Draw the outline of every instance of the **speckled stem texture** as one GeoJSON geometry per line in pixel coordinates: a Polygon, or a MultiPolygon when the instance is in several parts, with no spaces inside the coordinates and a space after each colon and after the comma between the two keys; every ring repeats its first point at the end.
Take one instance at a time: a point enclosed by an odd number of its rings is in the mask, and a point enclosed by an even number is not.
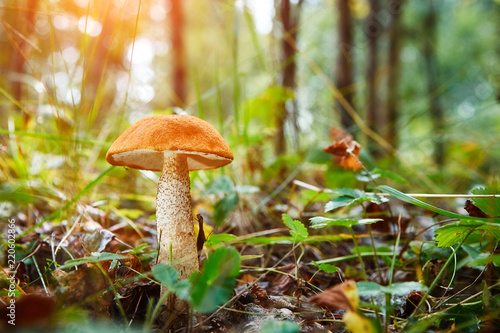
{"type": "Polygon", "coordinates": [[[192,212],[191,207],[190,184],[189,174],[187,160],[185,155],[165,152],[165,156],[162,174],[158,186],[156,219],[157,217],[157,227],[159,247],[158,262],[167,264],[172,263],[173,267],[181,273],[179,279],[185,279],[193,272],[199,269],[198,259],[192,212]],[[172,257],[170,259],[170,247],[171,245],[172,257]]]}

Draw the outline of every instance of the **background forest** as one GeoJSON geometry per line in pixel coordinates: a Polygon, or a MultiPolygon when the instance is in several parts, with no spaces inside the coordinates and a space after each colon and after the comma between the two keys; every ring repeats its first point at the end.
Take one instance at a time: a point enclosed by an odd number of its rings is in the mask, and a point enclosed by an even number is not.
{"type": "Polygon", "coordinates": [[[222,134],[234,153],[234,162],[221,170],[191,172],[191,190],[194,214],[201,214],[207,240],[204,251],[228,260],[238,249],[237,272],[226,273],[233,299],[215,293],[214,316],[189,297],[195,311],[178,330],[213,331],[277,332],[277,324],[283,332],[343,330],[342,315],[346,306],[307,299],[347,280],[357,280],[362,304],[347,306],[362,318],[378,318],[379,325],[368,321],[371,330],[407,329],[421,318],[419,329],[470,331],[498,329],[498,243],[500,207],[497,197],[472,198],[476,195],[498,194],[500,147],[500,2],[496,0],[101,0],[0,0],[0,211],[5,252],[2,256],[2,305],[8,305],[7,229],[15,229],[17,321],[65,331],[76,326],[83,331],[102,321],[102,331],[130,326],[146,331],[159,329],[158,282],[177,290],[168,278],[152,271],[156,256],[155,202],[159,173],[111,166],[104,159],[110,144],[126,129],[145,116],[183,112],[207,120],[222,134]],[[342,140],[359,142],[361,151],[343,150],[344,158],[355,158],[354,167],[347,167],[322,149],[342,140]],[[289,314],[277,313],[262,304],[284,298],[295,300],[289,314]],[[45,311],[22,308],[21,296],[34,295],[28,302],[45,311]],[[409,309],[409,295],[420,292],[415,311],[409,309]],[[111,273],[114,267],[126,267],[136,275],[111,273]],[[246,291],[256,302],[237,300],[246,291]],[[71,279],[85,285],[85,292],[71,284],[71,279]],[[259,317],[249,303],[266,310],[259,317]],[[274,324],[255,318],[278,317],[274,324]],[[423,193],[420,201],[405,193],[423,193]],[[414,284],[392,288],[393,282],[414,284]],[[128,259],[111,256],[126,253],[128,259]]]}

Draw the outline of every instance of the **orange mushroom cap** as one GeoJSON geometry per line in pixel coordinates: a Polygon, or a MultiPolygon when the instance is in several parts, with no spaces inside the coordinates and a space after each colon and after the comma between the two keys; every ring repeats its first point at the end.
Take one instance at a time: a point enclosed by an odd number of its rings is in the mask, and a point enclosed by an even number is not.
{"type": "Polygon", "coordinates": [[[234,157],[230,148],[217,130],[211,124],[197,117],[186,115],[159,115],[144,118],[137,122],[118,137],[109,149],[106,155],[106,159],[111,165],[126,166],[145,170],[162,171],[164,156],[164,152],[169,152],[186,155],[189,171],[218,168],[231,163],[234,157]]]}

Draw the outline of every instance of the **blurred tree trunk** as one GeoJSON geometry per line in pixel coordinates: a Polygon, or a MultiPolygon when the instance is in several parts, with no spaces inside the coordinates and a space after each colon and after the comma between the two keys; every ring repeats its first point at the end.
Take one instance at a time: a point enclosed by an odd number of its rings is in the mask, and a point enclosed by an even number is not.
{"type": "MultiPolygon", "coordinates": [[[[109,64],[109,44],[113,37],[113,30],[116,23],[111,17],[111,7],[107,6],[99,15],[99,20],[102,24],[102,29],[99,35],[94,37],[88,48],[88,52],[86,62],[86,72],[85,83],[82,87],[82,95],[81,108],[86,114],[90,115],[89,121],[95,118],[98,114],[98,110],[104,110],[110,108],[113,101],[114,94],[108,89],[102,89],[101,86],[106,80],[105,72],[109,64]]],[[[80,117],[80,112],[75,115],[80,117]]],[[[105,112],[100,115],[105,117],[105,112]]]]}
{"type": "MultiPolygon", "coordinates": [[[[335,80],[335,84],[347,102],[352,105],[354,88],[353,90],[353,56],[352,52],[353,48],[353,22],[351,10],[349,4],[349,0],[337,0],[338,22],[338,29],[339,51],[336,63],[335,80]]],[[[353,120],[341,103],[337,101],[335,103],[336,109],[340,112],[341,122],[342,126],[350,132],[353,130],[349,130],[354,124],[353,120]]]]}
{"type": "MultiPolygon", "coordinates": [[[[496,85],[497,92],[496,93],[496,99],[497,103],[500,103],[500,66],[498,65],[498,60],[495,62],[497,65],[492,66],[493,77],[492,78],[496,85]]],[[[500,34],[500,3],[493,3],[495,14],[494,18],[496,18],[496,28],[497,34],[500,34]]],[[[497,58],[498,59],[500,59],[500,41],[497,40],[495,50],[496,50],[497,58]]]]}
{"type": "Polygon", "coordinates": [[[442,107],[440,103],[438,90],[439,86],[439,72],[437,54],[436,50],[437,42],[436,33],[437,35],[437,17],[438,13],[436,4],[434,0],[428,0],[428,8],[423,21],[423,33],[424,39],[423,52],[425,68],[425,72],[427,79],[427,90],[429,101],[429,110],[433,125],[434,151],[434,162],[441,168],[445,162],[445,143],[443,138],[445,125],[444,114],[442,107]]]}
{"type": "Polygon", "coordinates": [[[398,89],[400,74],[400,43],[402,35],[400,19],[403,6],[403,0],[391,0],[389,4],[391,16],[391,24],[389,32],[388,61],[388,66],[389,70],[387,82],[387,111],[388,129],[387,140],[392,146],[396,148],[398,144],[398,131],[397,124],[399,116],[398,104],[399,98],[398,89]]]}
{"type": "MultiPolygon", "coordinates": [[[[296,51],[296,46],[300,8],[303,0],[300,0],[296,6],[291,6],[290,0],[281,0],[280,7],[280,17],[283,31],[281,57],[282,66],[281,79],[281,86],[286,89],[294,90],[296,81],[296,61],[295,57],[296,51]]],[[[292,108],[291,114],[294,122],[295,129],[297,129],[296,116],[296,108],[293,102],[292,103],[282,102],[277,110],[276,119],[277,131],[275,141],[275,151],[276,155],[280,155],[286,152],[285,126],[289,113],[288,108],[292,108]]]]}
{"type": "MultiPolygon", "coordinates": [[[[376,77],[378,65],[377,56],[378,40],[381,32],[381,28],[375,17],[377,16],[379,5],[379,0],[369,0],[370,12],[366,20],[365,27],[365,32],[367,39],[367,56],[366,79],[367,92],[366,107],[366,113],[367,125],[376,133],[380,134],[380,128],[379,126],[381,118],[379,111],[376,95],[376,77]]],[[[374,156],[380,155],[380,149],[376,146],[374,142],[370,142],[369,148],[374,156]]]]}
{"type": "MultiPolygon", "coordinates": [[[[34,15],[38,6],[38,0],[27,0],[18,4],[19,9],[14,11],[13,12],[16,17],[11,23],[16,32],[20,33],[20,37],[12,31],[8,33],[10,34],[12,39],[11,43],[13,51],[7,71],[10,72],[10,93],[15,100],[21,102],[23,101],[23,93],[21,76],[25,73],[25,63],[29,55],[29,51],[31,47],[27,42],[31,38],[30,36],[34,29],[34,15]],[[20,9],[24,7],[26,9],[20,9]]],[[[23,113],[23,126],[26,126],[29,119],[29,114],[23,113]]],[[[23,112],[20,108],[16,107],[18,111],[23,112]]]]}
{"type": "Polygon", "coordinates": [[[185,53],[183,36],[184,28],[184,20],[182,4],[183,4],[183,0],[170,0],[171,4],[170,20],[171,40],[173,54],[172,65],[172,86],[173,92],[172,101],[173,105],[184,109],[186,105],[186,70],[185,53]]]}

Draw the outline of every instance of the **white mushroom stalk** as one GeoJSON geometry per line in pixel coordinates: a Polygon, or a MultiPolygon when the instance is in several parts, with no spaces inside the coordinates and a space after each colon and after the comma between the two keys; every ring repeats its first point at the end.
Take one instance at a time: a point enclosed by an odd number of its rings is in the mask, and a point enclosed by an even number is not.
{"type": "MultiPolygon", "coordinates": [[[[229,164],[234,159],[230,148],[217,130],[207,122],[194,116],[182,115],[159,115],[143,118],[120,135],[111,146],[106,155],[106,159],[110,164],[146,170],[158,171],[162,172],[158,186],[157,197],[157,229],[159,248],[158,258],[157,262],[171,265],[181,273],[179,279],[186,279],[199,268],[191,204],[189,171],[213,169],[229,164]]],[[[169,307],[180,308],[182,301],[173,301],[174,297],[170,297],[167,301],[169,307]]],[[[167,290],[162,287],[162,295],[167,290]]]]}
{"type": "Polygon", "coordinates": [[[190,180],[187,159],[185,155],[166,151],[164,155],[163,171],[158,184],[156,216],[157,222],[157,229],[159,249],[158,256],[158,263],[171,264],[180,274],[180,279],[185,279],[193,272],[199,269],[196,241],[191,205],[190,186],[190,180]]]}

